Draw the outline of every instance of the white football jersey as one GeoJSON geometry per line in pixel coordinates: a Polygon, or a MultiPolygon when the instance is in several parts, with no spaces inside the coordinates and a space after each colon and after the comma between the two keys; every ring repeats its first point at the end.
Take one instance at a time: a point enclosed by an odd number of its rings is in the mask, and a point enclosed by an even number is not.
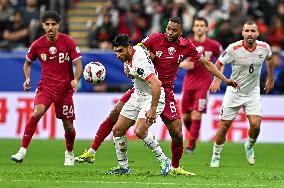
{"type": "MultiPolygon", "coordinates": [[[[243,40],[230,44],[227,48],[219,58],[218,61],[223,64],[227,64],[231,63],[232,69],[231,79],[235,80],[236,82],[240,84],[241,90],[237,93],[247,95],[251,92],[258,90],[259,92],[259,88],[260,82],[259,84],[261,69],[262,69],[262,65],[265,59],[269,58],[272,54],[270,47],[267,43],[260,41],[256,40],[256,49],[252,50],[247,49],[244,45],[244,41],[243,40]]],[[[234,88],[232,87],[227,87],[227,90],[234,92],[237,92],[234,88]]]]}
{"type": "Polygon", "coordinates": [[[156,75],[157,77],[157,73],[151,60],[148,56],[146,51],[140,46],[135,46],[133,47],[134,51],[132,61],[128,64],[129,74],[130,75],[134,77],[134,81],[135,92],[143,94],[151,94],[151,89],[150,85],[147,81],[152,75],[156,75]]]}

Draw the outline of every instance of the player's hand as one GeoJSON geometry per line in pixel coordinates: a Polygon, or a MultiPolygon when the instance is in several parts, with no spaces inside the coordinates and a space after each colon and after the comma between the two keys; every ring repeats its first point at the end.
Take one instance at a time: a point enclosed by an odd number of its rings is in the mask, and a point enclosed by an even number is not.
{"type": "Polygon", "coordinates": [[[238,92],[240,89],[240,85],[238,83],[231,79],[228,79],[224,82],[229,86],[231,86],[235,88],[235,90],[236,88],[238,92]]]}
{"type": "Polygon", "coordinates": [[[146,112],[145,117],[146,115],[146,121],[144,122],[149,123],[155,123],[156,121],[156,114],[157,116],[156,112],[156,108],[151,108],[150,110],[146,112]]]}
{"type": "Polygon", "coordinates": [[[264,89],[266,92],[267,93],[271,91],[274,87],[274,80],[269,80],[269,78],[266,82],[264,89]]]}
{"type": "Polygon", "coordinates": [[[221,81],[218,79],[214,79],[211,84],[209,88],[210,93],[211,92],[215,92],[214,93],[218,91],[220,91],[220,89],[221,81]]]}
{"type": "Polygon", "coordinates": [[[25,91],[29,91],[31,87],[30,86],[30,79],[26,79],[24,83],[23,82],[23,87],[25,91]]]}
{"type": "Polygon", "coordinates": [[[78,80],[75,79],[71,81],[71,85],[74,92],[76,92],[78,89],[78,82],[79,84],[78,80]]]}

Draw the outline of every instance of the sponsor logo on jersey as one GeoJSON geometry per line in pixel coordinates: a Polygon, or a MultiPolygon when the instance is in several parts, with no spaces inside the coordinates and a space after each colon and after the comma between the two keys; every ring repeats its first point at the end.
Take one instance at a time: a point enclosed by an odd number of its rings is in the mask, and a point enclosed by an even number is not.
{"type": "Polygon", "coordinates": [[[177,50],[173,47],[169,47],[168,49],[168,53],[171,55],[173,55],[176,51],[177,50]]]}
{"type": "Polygon", "coordinates": [[[162,56],[163,52],[161,51],[156,51],[156,52],[155,56],[159,58],[162,56]]]}
{"type": "Polygon", "coordinates": [[[42,54],[40,55],[42,60],[45,61],[46,61],[46,56],[47,58],[46,54],[42,54]]]}
{"type": "Polygon", "coordinates": [[[53,55],[56,54],[57,50],[56,47],[53,46],[49,48],[49,53],[53,55]]]}

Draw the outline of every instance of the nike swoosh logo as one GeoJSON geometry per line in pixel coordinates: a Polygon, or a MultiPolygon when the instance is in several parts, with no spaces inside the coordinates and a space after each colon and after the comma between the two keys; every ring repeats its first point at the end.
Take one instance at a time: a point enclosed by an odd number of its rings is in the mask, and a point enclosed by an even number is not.
{"type": "Polygon", "coordinates": [[[53,56],[51,57],[49,58],[52,59],[53,59],[57,56],[53,56]]]}

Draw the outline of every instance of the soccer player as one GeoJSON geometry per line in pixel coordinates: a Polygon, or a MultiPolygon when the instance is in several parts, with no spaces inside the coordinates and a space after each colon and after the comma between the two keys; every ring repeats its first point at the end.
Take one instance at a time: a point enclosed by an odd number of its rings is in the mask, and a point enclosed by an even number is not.
{"type": "MultiPolygon", "coordinates": [[[[216,65],[219,70],[226,64],[232,63],[232,73],[231,78],[239,82],[241,86],[240,91],[236,92],[233,88],[227,87],[220,113],[220,125],[216,135],[210,167],[219,167],[221,150],[225,142],[227,133],[233,121],[236,117],[241,107],[244,109],[250,124],[250,128],[248,134],[248,138],[244,145],[247,160],[249,164],[254,165],[255,163],[255,157],[253,147],[260,132],[262,112],[260,94],[260,88],[259,84],[261,68],[264,60],[266,60],[266,64],[268,72],[268,78],[265,85],[266,93],[273,89],[274,85],[274,70],[273,63],[270,58],[272,54],[269,46],[267,43],[257,40],[259,33],[256,23],[252,21],[248,21],[244,24],[242,32],[243,40],[230,44],[223,54],[218,58],[216,65]]],[[[214,92],[220,89],[220,80],[215,77],[209,89],[214,92]]]]}
{"type": "Polygon", "coordinates": [[[148,56],[148,53],[140,46],[132,46],[132,42],[127,34],[118,34],[113,41],[114,50],[118,58],[123,62],[126,69],[127,75],[133,77],[135,91],[123,107],[120,113],[118,120],[113,128],[113,138],[115,146],[117,158],[119,163],[118,167],[106,173],[109,174],[127,174],[131,172],[131,170],[128,164],[127,151],[128,146],[126,137],[125,136],[127,130],[136,123],[135,132],[136,136],[149,148],[151,149],[160,163],[161,171],[162,176],[168,175],[170,171],[171,162],[163,152],[158,142],[152,133],[148,132],[148,128],[156,121],[156,117],[161,114],[165,106],[165,94],[164,90],[161,86],[161,81],[157,78],[157,73],[152,62],[148,56]]]}
{"type": "MultiPolygon", "coordinates": [[[[183,80],[182,95],[181,105],[182,109],[182,118],[186,128],[190,133],[190,137],[185,151],[190,154],[195,149],[197,138],[198,140],[202,116],[202,113],[206,113],[208,90],[211,83],[211,75],[201,64],[196,61],[192,61],[191,58],[188,58],[182,61],[180,66],[184,66],[188,71],[183,80]]],[[[212,62],[213,60],[218,58],[222,51],[222,48],[219,42],[216,41],[207,37],[208,27],[208,23],[206,19],[202,17],[196,17],[193,22],[193,28],[192,28],[194,35],[190,40],[196,47],[199,52],[204,55],[204,57],[212,62]]]]}
{"type": "Polygon", "coordinates": [[[80,51],[74,40],[69,36],[59,32],[61,17],[56,11],[46,11],[42,17],[42,26],[46,34],[33,42],[26,56],[26,60],[23,67],[26,80],[23,85],[25,91],[30,91],[30,75],[32,62],[38,58],[41,64],[42,70],[42,76],[37,89],[34,104],[34,111],[26,125],[20,149],[16,154],[11,156],[11,159],[17,162],[22,162],[26,154],[28,147],[37,127],[37,123],[48,109],[53,102],[55,106],[56,117],[62,120],[65,131],[65,136],[66,148],[64,165],[69,166],[74,165],[74,158],[73,147],[76,133],[73,125],[73,121],[75,118],[73,100],[73,92],[76,92],[78,88],[78,83],[82,74],[82,65],[80,51]],[[72,63],[74,63],[76,67],[75,75],[73,74],[72,63]]]}
{"type": "MultiPolygon", "coordinates": [[[[195,46],[189,41],[181,37],[183,30],[182,21],[178,16],[170,18],[166,29],[166,33],[155,33],[145,38],[142,42],[143,44],[155,57],[153,61],[155,68],[158,72],[159,78],[165,91],[165,108],[161,115],[162,120],[166,125],[172,139],[171,147],[172,153],[172,167],[171,172],[174,174],[191,175],[192,173],[186,171],[181,168],[179,164],[183,151],[183,144],[182,125],[178,109],[173,90],[179,64],[185,57],[190,57],[204,65],[211,73],[221,79],[228,85],[238,88],[239,86],[235,81],[228,79],[210,62],[200,54],[196,50],[195,46]]],[[[122,107],[134,91],[132,88],[124,95],[112,111],[109,117],[101,124],[91,148],[80,156],[75,158],[76,161],[81,162],[94,162],[96,150],[110,132],[117,119],[122,107]]]]}

